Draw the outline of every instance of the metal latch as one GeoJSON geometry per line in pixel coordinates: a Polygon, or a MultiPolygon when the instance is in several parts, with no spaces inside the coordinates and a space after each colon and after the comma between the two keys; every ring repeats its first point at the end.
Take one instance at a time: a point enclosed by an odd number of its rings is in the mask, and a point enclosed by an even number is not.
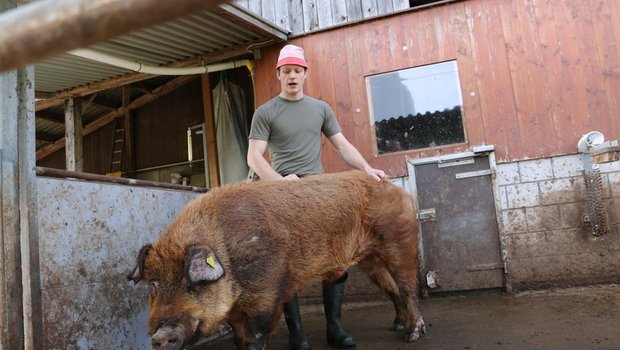
{"type": "Polygon", "coordinates": [[[456,179],[461,179],[475,177],[488,175],[492,175],[492,170],[490,169],[486,169],[482,170],[468,172],[460,173],[455,174],[456,179]]]}
{"type": "Polygon", "coordinates": [[[480,264],[466,265],[465,267],[468,272],[480,271],[491,270],[499,269],[503,269],[503,264],[501,263],[488,263],[486,264],[480,264]]]}
{"type": "Polygon", "coordinates": [[[422,221],[426,221],[435,220],[436,218],[436,213],[435,208],[429,208],[427,209],[422,209],[418,212],[417,216],[418,220],[422,221]]]}

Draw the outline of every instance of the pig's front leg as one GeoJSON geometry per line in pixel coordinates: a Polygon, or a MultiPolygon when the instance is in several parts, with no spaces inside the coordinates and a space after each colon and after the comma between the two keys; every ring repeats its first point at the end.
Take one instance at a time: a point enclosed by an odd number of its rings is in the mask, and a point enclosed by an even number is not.
{"type": "Polygon", "coordinates": [[[268,338],[277,319],[276,313],[270,312],[265,312],[250,319],[249,325],[246,329],[245,350],[265,350],[266,348],[268,338]]]}

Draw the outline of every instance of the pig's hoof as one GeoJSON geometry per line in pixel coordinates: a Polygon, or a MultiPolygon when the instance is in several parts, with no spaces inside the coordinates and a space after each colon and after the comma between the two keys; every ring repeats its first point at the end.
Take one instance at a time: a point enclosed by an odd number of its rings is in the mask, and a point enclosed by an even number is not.
{"type": "Polygon", "coordinates": [[[407,342],[411,342],[415,341],[420,338],[421,334],[421,333],[426,334],[426,329],[424,321],[421,316],[417,321],[415,327],[411,333],[407,334],[406,339],[407,342]]]}

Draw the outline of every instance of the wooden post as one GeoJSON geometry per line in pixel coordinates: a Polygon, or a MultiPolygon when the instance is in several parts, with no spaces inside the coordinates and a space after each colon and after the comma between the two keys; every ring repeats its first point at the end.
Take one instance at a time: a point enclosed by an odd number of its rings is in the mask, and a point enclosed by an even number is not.
{"type": "Polygon", "coordinates": [[[129,108],[131,101],[131,85],[124,85],[123,88],[122,104],[124,113],[124,153],[124,159],[128,161],[125,169],[127,172],[131,172],[136,169],[135,163],[135,159],[133,147],[133,142],[132,135],[133,137],[132,124],[131,109],[129,108]]]}
{"type": "Polygon", "coordinates": [[[205,156],[208,160],[208,169],[204,169],[209,173],[209,186],[210,188],[219,186],[220,182],[218,152],[217,145],[215,120],[210,82],[208,74],[202,74],[201,78],[202,80],[202,87],[205,124],[205,131],[207,139],[207,148],[205,152],[205,156]]]}
{"type": "Polygon", "coordinates": [[[37,221],[36,214],[35,132],[34,99],[34,66],[29,66],[23,69],[11,71],[0,75],[0,227],[1,231],[0,242],[0,349],[41,349],[43,329],[42,324],[41,288],[37,221]]]}
{"type": "Polygon", "coordinates": [[[78,98],[72,98],[65,101],[65,136],[66,144],[65,148],[66,162],[66,170],[73,171],[83,171],[83,141],[82,118],[81,98],[77,97],[78,98]]]}

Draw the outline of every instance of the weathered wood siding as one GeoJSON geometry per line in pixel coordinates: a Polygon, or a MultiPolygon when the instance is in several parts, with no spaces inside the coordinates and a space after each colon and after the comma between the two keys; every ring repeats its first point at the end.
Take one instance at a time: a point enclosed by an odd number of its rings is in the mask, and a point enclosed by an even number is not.
{"type": "Polygon", "coordinates": [[[235,3],[253,12],[279,26],[290,31],[292,35],[296,35],[340,25],[359,20],[388,14],[409,8],[409,0],[234,0],[235,3]]]}
{"type": "MultiPolygon", "coordinates": [[[[325,100],[333,106],[348,138],[374,166],[385,169],[392,175],[405,175],[405,157],[416,158],[469,150],[473,145],[495,144],[498,162],[503,162],[575,153],[579,137],[590,130],[600,130],[610,139],[618,139],[620,131],[620,22],[614,14],[620,13],[620,0],[470,0],[456,2],[357,24],[294,39],[292,43],[305,47],[310,67],[305,93],[325,100]],[[370,118],[365,76],[447,60],[457,60],[464,106],[463,111],[467,144],[463,145],[378,156],[374,155],[374,135],[370,118]]],[[[275,74],[275,64],[280,45],[262,50],[262,58],[256,62],[256,85],[257,103],[262,104],[280,91],[275,74]]],[[[326,147],[324,157],[327,172],[346,168],[331,147],[326,147]]]]}

